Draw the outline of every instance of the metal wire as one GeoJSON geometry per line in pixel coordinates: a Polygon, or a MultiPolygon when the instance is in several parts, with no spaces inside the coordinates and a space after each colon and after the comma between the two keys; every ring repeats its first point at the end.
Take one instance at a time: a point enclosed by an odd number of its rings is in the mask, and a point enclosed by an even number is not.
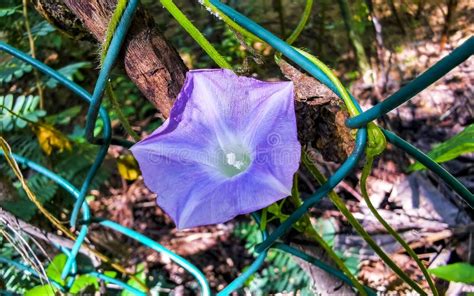
{"type": "MultiPolygon", "coordinates": [[[[65,287],[54,281],[50,281],[63,292],[72,286],[77,269],[76,256],[88,232],[88,225],[94,222],[117,231],[166,256],[181,266],[195,277],[200,286],[202,295],[211,295],[209,284],[203,273],[194,265],[146,236],[110,220],[99,220],[91,218],[89,206],[84,201],[89,186],[106,155],[109,146],[112,142],[129,148],[131,143],[121,139],[112,139],[110,119],[105,109],[101,107],[101,100],[105,86],[131,22],[139,0],[130,0],[119,23],[106,56],[92,95],[81,87],[51,68],[6,43],[0,42],[0,50],[20,59],[47,75],[55,79],[90,104],[87,115],[85,138],[90,142],[100,146],[99,152],[80,189],[75,188],[71,183],[53,172],[19,155],[11,154],[16,161],[45,176],[57,183],[76,199],[70,221],[71,227],[75,228],[79,213],[82,213],[79,234],[71,250],[59,246],[68,258],[62,273],[63,279],[69,278],[65,287]],[[94,137],[93,133],[98,115],[103,122],[103,137],[99,139],[94,137]]],[[[275,248],[298,257],[328,272],[349,284],[348,278],[340,271],[299,250],[277,242],[280,237],[313,206],[325,196],[354,169],[364,152],[367,141],[367,124],[404,103],[472,55],[474,51],[474,39],[472,36],[462,45],[410,83],[379,104],[357,116],[347,120],[347,127],[358,128],[354,151],[333,175],[309,198],[297,209],[275,230],[270,234],[262,230],[263,242],[256,246],[256,251],[260,253],[254,262],[239,276],[217,295],[227,295],[244,285],[245,281],[262,266],[270,248],[275,248]]],[[[340,96],[337,87],[322,70],[288,44],[243,15],[217,0],[209,0],[219,11],[293,61],[340,96]]],[[[415,158],[435,173],[450,186],[472,207],[474,203],[473,195],[465,186],[429,157],[391,132],[382,130],[389,141],[415,158]]],[[[93,270],[89,274],[107,282],[113,283],[130,292],[139,295],[144,295],[144,293],[117,279],[112,278],[93,270]]],[[[32,268],[0,256],[0,262],[9,264],[38,276],[32,268]]],[[[356,100],[351,96],[352,101],[358,110],[362,111],[356,100]]],[[[375,295],[371,289],[366,288],[368,295],[375,295]]],[[[259,224],[258,214],[253,216],[259,224]]]]}
{"type": "Polygon", "coordinates": [[[347,126],[353,128],[357,128],[365,126],[368,123],[391,111],[412,98],[420,92],[428,87],[471,56],[474,52],[474,37],[471,37],[457,48],[453,50],[450,54],[439,61],[409,83],[393,94],[384,100],[358,116],[347,119],[347,126]]]}
{"type": "MultiPolygon", "coordinates": [[[[145,236],[131,229],[125,227],[115,222],[108,220],[97,220],[100,225],[112,229],[125,235],[158,252],[163,254],[192,274],[196,279],[201,287],[202,295],[211,295],[208,283],[205,277],[198,268],[185,259],[169,250],[160,244],[145,236]]],[[[18,163],[22,164],[39,173],[49,178],[68,192],[76,200],[81,192],[65,179],[49,170],[46,168],[19,155],[12,153],[11,155],[18,163]]],[[[83,203],[82,208],[83,222],[88,224],[97,219],[91,219],[89,207],[87,203],[83,203]]],[[[73,256],[72,251],[69,251],[65,254],[70,258],[73,256]]],[[[75,264],[75,260],[71,265],[71,271],[76,263],[75,264]]],[[[1,260],[9,260],[5,258],[0,257],[1,260]]],[[[2,155],[4,151],[0,151],[0,155],[2,155]]]]}

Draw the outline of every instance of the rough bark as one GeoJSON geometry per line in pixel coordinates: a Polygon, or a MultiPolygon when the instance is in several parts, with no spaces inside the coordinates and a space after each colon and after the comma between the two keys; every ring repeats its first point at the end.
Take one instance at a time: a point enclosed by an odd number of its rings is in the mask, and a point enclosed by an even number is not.
{"type": "MultiPolygon", "coordinates": [[[[184,81],[187,69],[177,52],[165,39],[162,33],[157,29],[153,20],[143,9],[139,8],[136,13],[122,50],[123,54],[122,62],[128,76],[145,96],[149,100],[157,107],[164,116],[168,117],[173,101],[179,92],[184,81]]],[[[60,26],[65,30],[74,28],[73,34],[79,30],[75,18],[79,19],[83,25],[94,37],[100,43],[104,40],[108,22],[117,1],[110,0],[36,0],[36,7],[40,7],[40,13],[57,26],[62,23],[73,24],[60,26]],[[63,12],[59,15],[58,11],[64,11],[69,9],[70,13],[63,12]]]]}
{"type": "Polygon", "coordinates": [[[279,64],[281,70],[285,77],[293,81],[295,88],[295,107],[297,120],[298,138],[302,145],[309,145],[317,149],[326,161],[343,162],[354,148],[354,142],[350,130],[346,127],[344,123],[347,118],[348,114],[339,107],[340,100],[333,92],[313,78],[300,72],[294,67],[282,60],[279,64]]]}

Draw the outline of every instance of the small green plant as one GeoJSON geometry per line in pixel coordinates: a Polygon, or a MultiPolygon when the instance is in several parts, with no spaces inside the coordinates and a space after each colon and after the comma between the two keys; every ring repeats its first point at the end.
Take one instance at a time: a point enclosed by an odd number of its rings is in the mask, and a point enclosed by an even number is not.
{"type": "MultiPolygon", "coordinates": [[[[55,295],[56,288],[51,282],[54,282],[64,287],[68,282],[73,280],[73,278],[69,277],[64,280],[61,277],[61,272],[67,260],[67,256],[64,254],[59,254],[55,256],[46,269],[46,274],[50,282],[36,286],[29,290],[24,294],[27,296],[34,296],[55,295]]],[[[69,290],[69,294],[76,295],[86,290],[90,293],[98,290],[99,286],[99,282],[97,278],[88,274],[82,274],[74,277],[74,281],[69,290]]],[[[107,271],[103,273],[112,278],[116,276],[115,272],[107,271]]]]}
{"type": "MultiPolygon", "coordinates": [[[[428,156],[434,160],[439,163],[445,162],[456,158],[461,155],[468,153],[474,152],[474,124],[470,124],[472,125],[467,126],[463,131],[444,142],[438,145],[428,153],[428,156]]],[[[419,162],[417,162],[409,167],[409,170],[414,171],[422,170],[426,168],[419,162]]]]}
{"type": "Polygon", "coordinates": [[[439,278],[452,282],[458,282],[468,284],[474,284],[474,266],[468,263],[460,262],[459,263],[455,263],[447,265],[429,269],[429,272],[439,278]]]}
{"type": "Polygon", "coordinates": [[[39,97],[31,95],[25,96],[24,95],[18,96],[15,100],[13,94],[9,94],[5,96],[0,96],[0,133],[11,131],[16,128],[22,129],[26,127],[28,123],[35,123],[42,117],[46,115],[46,111],[38,109],[39,101],[39,97]]]}
{"type": "Polygon", "coordinates": [[[11,58],[4,61],[0,63],[0,85],[12,82],[14,80],[19,79],[27,73],[31,73],[32,69],[31,65],[29,65],[15,58],[11,58]]]}
{"type": "MultiPolygon", "coordinates": [[[[310,279],[306,273],[293,259],[289,254],[271,249],[266,259],[266,266],[248,280],[246,285],[252,295],[266,295],[271,293],[304,291],[309,292],[309,287],[310,279]]],[[[260,233],[258,225],[254,223],[246,223],[238,223],[234,231],[234,235],[245,241],[245,247],[255,258],[257,254],[254,250],[254,246],[260,242],[260,233]]]]}
{"type": "MultiPolygon", "coordinates": [[[[11,292],[23,295],[28,289],[32,288],[35,284],[35,277],[29,273],[20,271],[14,266],[6,264],[0,263],[0,287],[11,292]]],[[[14,260],[17,255],[17,252],[13,245],[7,240],[3,234],[0,234],[0,254],[5,258],[12,260],[14,260]]],[[[5,225],[0,225],[0,230],[5,231],[5,225]]]]}

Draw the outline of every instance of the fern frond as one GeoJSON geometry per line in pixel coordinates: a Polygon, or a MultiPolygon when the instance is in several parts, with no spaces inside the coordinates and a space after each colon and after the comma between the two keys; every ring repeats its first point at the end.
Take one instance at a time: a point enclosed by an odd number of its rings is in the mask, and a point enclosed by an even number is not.
{"type": "Polygon", "coordinates": [[[27,96],[22,95],[15,98],[12,94],[8,94],[5,96],[0,96],[0,132],[7,132],[16,128],[21,129],[25,128],[29,122],[37,122],[42,117],[46,115],[46,111],[38,109],[38,105],[40,101],[40,97],[31,95],[27,96]]]}

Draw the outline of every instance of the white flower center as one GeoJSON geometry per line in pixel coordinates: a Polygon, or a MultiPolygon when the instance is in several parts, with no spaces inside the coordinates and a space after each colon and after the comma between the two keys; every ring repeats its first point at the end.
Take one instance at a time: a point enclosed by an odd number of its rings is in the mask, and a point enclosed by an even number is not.
{"type": "Polygon", "coordinates": [[[237,160],[236,157],[235,153],[231,152],[226,154],[227,164],[232,166],[239,170],[244,166],[244,162],[240,160],[237,160]]]}
{"type": "Polygon", "coordinates": [[[233,147],[233,149],[225,149],[222,153],[221,160],[219,166],[220,170],[224,175],[228,177],[232,177],[246,170],[251,162],[249,153],[240,147],[233,147]]]}

